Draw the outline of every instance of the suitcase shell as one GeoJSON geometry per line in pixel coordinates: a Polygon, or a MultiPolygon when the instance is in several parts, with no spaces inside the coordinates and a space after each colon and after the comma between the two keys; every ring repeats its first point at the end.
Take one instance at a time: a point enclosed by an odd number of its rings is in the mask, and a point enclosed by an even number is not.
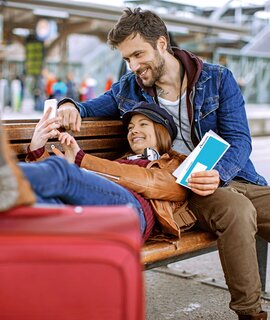
{"type": "Polygon", "coordinates": [[[127,206],[93,207],[80,207],[67,206],[63,207],[22,207],[0,214],[0,320],[98,320],[137,320],[144,319],[144,296],[140,258],[141,237],[139,230],[139,224],[137,216],[131,207],[127,206]]]}

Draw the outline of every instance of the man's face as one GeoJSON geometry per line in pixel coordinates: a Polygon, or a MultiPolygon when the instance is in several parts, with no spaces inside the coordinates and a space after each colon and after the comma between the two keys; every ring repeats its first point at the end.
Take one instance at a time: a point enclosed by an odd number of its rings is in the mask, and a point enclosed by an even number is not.
{"type": "Polygon", "coordinates": [[[165,67],[165,60],[163,56],[163,51],[160,47],[158,41],[157,45],[157,49],[155,49],[138,34],[133,38],[133,35],[127,38],[118,46],[118,50],[119,50],[123,58],[128,64],[130,68],[142,81],[145,86],[150,87],[154,85],[156,81],[160,79],[164,73],[165,67]]]}

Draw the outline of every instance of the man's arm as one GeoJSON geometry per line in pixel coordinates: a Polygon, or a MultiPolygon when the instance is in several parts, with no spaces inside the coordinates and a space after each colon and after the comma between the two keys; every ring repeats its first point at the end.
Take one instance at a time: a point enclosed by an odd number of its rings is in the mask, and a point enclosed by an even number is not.
{"type": "Polygon", "coordinates": [[[215,167],[215,169],[219,172],[221,183],[226,184],[230,182],[245,166],[250,156],[252,150],[250,133],[245,109],[245,105],[243,97],[239,87],[231,72],[227,69],[224,69],[220,84],[219,95],[219,107],[217,110],[217,118],[218,134],[230,144],[230,148],[226,152],[215,167]]]}
{"type": "Polygon", "coordinates": [[[219,88],[219,106],[216,111],[217,133],[230,144],[230,147],[223,156],[213,170],[194,173],[189,180],[189,185],[194,193],[204,196],[214,193],[217,188],[230,182],[245,165],[249,158],[251,151],[251,139],[245,110],[245,106],[243,97],[239,87],[231,72],[225,68],[222,73],[219,88]]]}
{"type": "Polygon", "coordinates": [[[118,116],[118,105],[115,98],[119,85],[117,83],[112,86],[111,90],[106,92],[98,97],[84,102],[78,102],[73,100],[69,98],[65,98],[58,103],[58,115],[61,119],[61,126],[62,126],[69,130],[70,129],[73,131],[80,131],[81,123],[81,119],[87,117],[103,117],[107,116],[110,117],[114,117],[118,116]]]}

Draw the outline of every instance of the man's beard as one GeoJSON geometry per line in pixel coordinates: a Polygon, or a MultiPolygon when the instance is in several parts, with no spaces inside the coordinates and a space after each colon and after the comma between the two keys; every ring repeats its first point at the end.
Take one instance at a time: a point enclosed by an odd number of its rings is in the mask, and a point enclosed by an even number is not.
{"type": "Polygon", "coordinates": [[[153,62],[147,65],[147,67],[151,70],[152,76],[151,78],[147,80],[141,79],[143,83],[144,86],[149,87],[153,87],[156,82],[163,76],[165,68],[165,61],[158,52],[156,49],[155,53],[154,62],[153,62]]]}

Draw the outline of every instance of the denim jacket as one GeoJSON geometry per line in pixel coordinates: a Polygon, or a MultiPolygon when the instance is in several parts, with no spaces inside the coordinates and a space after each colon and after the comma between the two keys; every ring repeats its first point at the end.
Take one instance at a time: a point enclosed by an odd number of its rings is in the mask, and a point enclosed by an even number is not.
{"type": "MultiPolygon", "coordinates": [[[[249,182],[260,185],[267,185],[266,180],[260,175],[256,171],[249,157],[252,149],[251,142],[251,138],[245,108],[244,100],[238,85],[231,72],[223,66],[203,62],[197,57],[186,51],[178,49],[174,49],[174,54],[176,58],[180,60],[186,71],[188,80],[187,91],[187,102],[191,127],[191,134],[194,145],[196,145],[205,133],[210,129],[219,135],[229,143],[230,147],[214,168],[219,172],[222,185],[226,185],[233,179],[243,179],[249,182]]],[[[119,81],[112,85],[111,90],[96,98],[82,103],[72,101],[80,111],[81,117],[99,117],[103,116],[118,117],[131,108],[139,101],[146,101],[151,102],[155,101],[155,88],[144,88],[140,80],[131,72],[123,76],[119,81]]],[[[60,105],[66,101],[71,99],[64,99],[58,104],[60,105]]]]}

